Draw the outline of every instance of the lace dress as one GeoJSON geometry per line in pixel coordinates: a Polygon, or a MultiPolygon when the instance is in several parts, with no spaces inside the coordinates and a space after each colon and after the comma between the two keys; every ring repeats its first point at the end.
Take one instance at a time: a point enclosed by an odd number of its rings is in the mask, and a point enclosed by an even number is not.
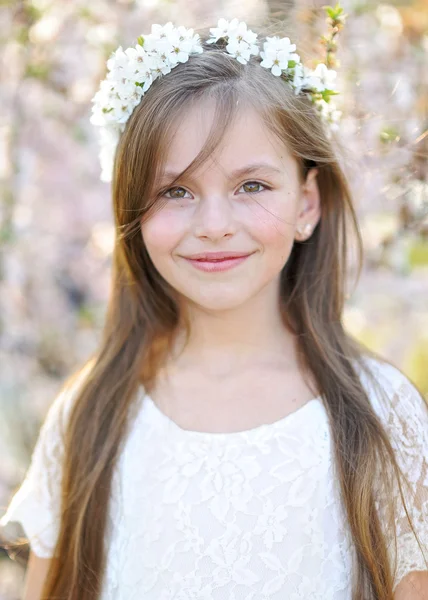
{"type": "MultiPolygon", "coordinates": [[[[136,415],[114,473],[106,534],[107,566],[101,600],[321,600],[350,600],[355,553],[341,505],[332,451],[332,438],[322,396],[315,398],[281,420],[245,431],[226,433],[209,433],[184,430],[167,417],[141,389],[136,415]]],[[[428,410],[424,401],[407,378],[396,368],[367,358],[387,392],[388,404],[384,403],[361,374],[374,408],[389,432],[401,465],[412,484],[411,513],[428,562],[428,410]]],[[[61,471],[61,447],[58,422],[59,410],[71,406],[72,392],[62,392],[52,405],[40,433],[25,480],[13,497],[0,524],[4,526],[10,521],[20,521],[35,554],[44,558],[53,556],[58,524],[58,505],[61,471]]],[[[398,542],[397,555],[391,546],[391,559],[398,558],[395,585],[411,570],[427,570],[427,563],[408,524],[403,508],[397,514],[398,542]]],[[[382,510],[382,497],[379,493],[376,505],[382,510]]]]}

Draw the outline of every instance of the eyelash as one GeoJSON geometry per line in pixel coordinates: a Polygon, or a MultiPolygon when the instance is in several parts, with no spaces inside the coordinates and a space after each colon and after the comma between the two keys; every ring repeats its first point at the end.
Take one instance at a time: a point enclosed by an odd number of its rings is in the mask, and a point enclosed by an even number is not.
{"type": "MultiPolygon", "coordinates": [[[[184,199],[186,198],[181,197],[175,198],[168,196],[166,196],[167,192],[168,192],[172,191],[170,190],[185,189],[184,187],[180,186],[176,186],[166,189],[161,195],[165,196],[169,199],[178,200],[184,199]]],[[[246,181],[239,187],[242,187],[248,183],[257,184],[267,190],[271,190],[272,188],[263,183],[262,183],[258,181],[248,180],[250,181],[246,181]]],[[[245,192],[243,193],[253,194],[257,194],[265,190],[258,190],[260,191],[252,192],[245,192]]]]}

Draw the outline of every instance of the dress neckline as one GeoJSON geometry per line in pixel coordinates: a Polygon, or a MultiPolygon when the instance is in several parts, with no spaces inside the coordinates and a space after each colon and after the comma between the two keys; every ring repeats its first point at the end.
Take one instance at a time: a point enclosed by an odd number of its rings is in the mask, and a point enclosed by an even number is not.
{"type": "Polygon", "coordinates": [[[265,423],[249,429],[230,432],[208,432],[185,429],[180,426],[163,412],[157,405],[148,393],[143,390],[143,405],[145,401],[148,408],[157,418],[159,422],[164,424],[171,430],[182,436],[210,440],[218,440],[247,439],[252,436],[257,436],[264,432],[271,430],[275,431],[296,421],[304,416],[310,411],[319,405],[323,406],[322,398],[324,396],[321,394],[311,399],[301,406],[280,419],[271,423],[265,423]]]}

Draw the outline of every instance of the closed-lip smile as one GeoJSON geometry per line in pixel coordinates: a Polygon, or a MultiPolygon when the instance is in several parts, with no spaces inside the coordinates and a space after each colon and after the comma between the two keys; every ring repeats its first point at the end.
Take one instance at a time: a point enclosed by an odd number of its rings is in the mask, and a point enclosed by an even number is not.
{"type": "Polygon", "coordinates": [[[248,257],[255,253],[253,252],[227,251],[229,252],[210,252],[200,253],[187,257],[183,257],[197,270],[209,273],[216,273],[230,270],[245,262],[248,257]]]}
{"type": "Polygon", "coordinates": [[[248,256],[252,252],[228,251],[222,252],[208,252],[200,253],[184,257],[192,260],[211,261],[215,261],[229,259],[238,258],[248,256]]]}

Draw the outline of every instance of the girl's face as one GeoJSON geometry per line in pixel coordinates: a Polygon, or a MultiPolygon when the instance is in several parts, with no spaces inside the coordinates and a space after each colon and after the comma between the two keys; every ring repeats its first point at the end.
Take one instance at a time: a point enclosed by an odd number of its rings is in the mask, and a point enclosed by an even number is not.
{"type": "MultiPolygon", "coordinates": [[[[143,239],[154,266],[168,283],[178,291],[184,301],[210,311],[234,309],[261,294],[277,294],[280,274],[289,257],[294,241],[296,226],[310,222],[314,227],[320,216],[319,198],[314,169],[309,173],[305,187],[299,184],[297,163],[287,150],[268,130],[262,119],[254,109],[244,107],[213,155],[188,178],[181,179],[165,192],[163,199],[165,203],[141,225],[143,239]],[[199,253],[223,251],[251,254],[244,260],[225,271],[202,271],[186,258],[199,253]]],[[[205,104],[191,109],[180,123],[170,143],[162,177],[155,192],[167,188],[174,175],[184,170],[199,152],[207,137],[213,116],[212,106],[205,104]]]]}

